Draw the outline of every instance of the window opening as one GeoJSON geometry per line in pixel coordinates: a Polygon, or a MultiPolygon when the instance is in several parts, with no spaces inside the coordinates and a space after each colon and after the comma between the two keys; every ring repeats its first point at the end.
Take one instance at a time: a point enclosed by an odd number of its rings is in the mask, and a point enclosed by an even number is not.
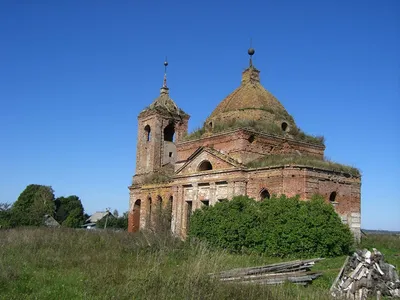
{"type": "Polygon", "coordinates": [[[190,220],[192,213],[192,201],[186,201],[187,205],[186,222],[187,220],[186,225],[187,232],[189,231],[190,221],[190,220]]]}
{"type": "Polygon", "coordinates": [[[172,142],[174,141],[174,137],[175,131],[174,125],[175,124],[171,123],[169,125],[164,128],[164,141],[168,141],[172,142]]]}
{"type": "Polygon", "coordinates": [[[254,135],[250,135],[250,137],[248,139],[249,142],[252,143],[254,142],[255,138],[255,136],[254,135]]]}
{"type": "Polygon", "coordinates": [[[152,200],[150,196],[148,199],[148,208],[147,217],[148,225],[149,229],[151,227],[152,219],[152,200]]]}
{"type": "Polygon", "coordinates": [[[202,171],[211,170],[213,169],[211,164],[210,162],[206,160],[207,161],[203,161],[200,165],[199,164],[198,171],[202,171]]]}
{"type": "Polygon", "coordinates": [[[170,196],[168,205],[169,215],[168,219],[169,225],[169,226],[172,230],[171,225],[172,227],[173,211],[173,196],[170,196]]]}
{"type": "Polygon", "coordinates": [[[133,231],[135,232],[139,230],[140,228],[140,216],[141,204],[141,200],[139,199],[137,200],[136,200],[134,205],[133,212],[133,231]]]}
{"type": "Polygon", "coordinates": [[[204,206],[209,206],[209,200],[203,200],[201,201],[204,206]]]}
{"type": "Polygon", "coordinates": [[[268,190],[267,189],[263,189],[260,194],[260,196],[261,200],[268,199],[270,199],[270,194],[268,190]]]}
{"type": "Polygon", "coordinates": [[[333,192],[331,193],[329,198],[330,202],[335,202],[337,194],[336,192],[333,192]]]}
{"type": "Polygon", "coordinates": [[[146,125],[144,129],[145,131],[146,137],[146,141],[150,141],[151,139],[151,129],[149,125],[146,125]]]}

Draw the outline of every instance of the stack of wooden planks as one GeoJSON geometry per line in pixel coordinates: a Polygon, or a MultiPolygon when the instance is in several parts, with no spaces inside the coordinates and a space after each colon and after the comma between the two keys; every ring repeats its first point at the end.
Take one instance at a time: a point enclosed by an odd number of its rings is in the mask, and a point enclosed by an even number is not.
{"type": "Polygon", "coordinates": [[[305,285],[309,284],[316,278],[322,275],[322,273],[311,272],[310,269],[316,263],[324,258],[314,258],[316,259],[301,260],[279,263],[256,267],[234,269],[217,273],[209,274],[214,278],[221,280],[219,281],[250,284],[281,284],[285,282],[291,282],[296,284],[305,285]]]}

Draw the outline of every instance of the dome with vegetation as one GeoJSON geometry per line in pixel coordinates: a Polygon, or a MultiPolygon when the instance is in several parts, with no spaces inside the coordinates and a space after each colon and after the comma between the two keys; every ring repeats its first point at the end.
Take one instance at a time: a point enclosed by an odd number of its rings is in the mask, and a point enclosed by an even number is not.
{"type": "Polygon", "coordinates": [[[293,119],[287,112],[281,103],[268,91],[261,85],[259,77],[260,72],[255,67],[251,66],[243,72],[242,77],[241,85],[236,89],[221,102],[219,104],[207,120],[206,123],[212,127],[215,124],[210,124],[210,122],[214,122],[218,123],[229,121],[233,119],[253,121],[260,121],[268,123],[273,123],[280,124],[280,122],[286,122],[287,127],[296,127],[293,119]]]}
{"type": "Polygon", "coordinates": [[[183,110],[178,107],[174,101],[170,98],[169,93],[169,89],[166,87],[162,87],[160,91],[160,95],[153,101],[151,105],[145,108],[140,114],[140,115],[147,114],[152,112],[156,112],[169,116],[178,116],[187,118],[188,116],[183,110]]]}
{"type": "Polygon", "coordinates": [[[223,100],[219,104],[207,119],[202,127],[187,136],[187,140],[195,139],[221,132],[227,131],[239,128],[245,128],[267,134],[271,134],[323,146],[324,142],[323,137],[317,137],[305,134],[297,127],[293,118],[285,109],[281,103],[268,91],[261,85],[259,74],[261,72],[252,65],[242,73],[242,78],[241,85],[223,100]]]}

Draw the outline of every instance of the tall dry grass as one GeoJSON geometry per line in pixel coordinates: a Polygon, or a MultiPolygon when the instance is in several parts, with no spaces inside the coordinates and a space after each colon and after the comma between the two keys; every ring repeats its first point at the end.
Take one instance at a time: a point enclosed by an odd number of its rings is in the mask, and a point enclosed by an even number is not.
{"type": "MultiPolygon", "coordinates": [[[[165,234],[158,235],[147,233],[130,234],[125,232],[91,231],[67,229],[21,228],[10,230],[0,231],[0,299],[181,299],[329,299],[328,294],[329,282],[320,281],[307,288],[288,284],[280,286],[240,285],[231,285],[212,280],[207,274],[235,267],[252,266],[275,262],[280,260],[259,256],[232,255],[222,251],[213,251],[203,244],[183,242],[165,234]]],[[[334,267],[341,266],[339,260],[334,267]]]]}

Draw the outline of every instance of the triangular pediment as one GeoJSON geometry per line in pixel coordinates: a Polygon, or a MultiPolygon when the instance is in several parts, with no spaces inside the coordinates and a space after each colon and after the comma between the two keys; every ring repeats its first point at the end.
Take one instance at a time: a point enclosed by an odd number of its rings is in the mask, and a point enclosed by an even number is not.
{"type": "Polygon", "coordinates": [[[205,172],[209,172],[227,169],[243,168],[243,166],[230,156],[223,153],[217,150],[211,148],[205,147],[200,147],[188,158],[184,165],[179,168],[176,172],[176,175],[183,175],[200,173],[205,172]],[[211,169],[207,168],[205,170],[201,170],[203,165],[207,162],[211,163],[211,169]]]}

